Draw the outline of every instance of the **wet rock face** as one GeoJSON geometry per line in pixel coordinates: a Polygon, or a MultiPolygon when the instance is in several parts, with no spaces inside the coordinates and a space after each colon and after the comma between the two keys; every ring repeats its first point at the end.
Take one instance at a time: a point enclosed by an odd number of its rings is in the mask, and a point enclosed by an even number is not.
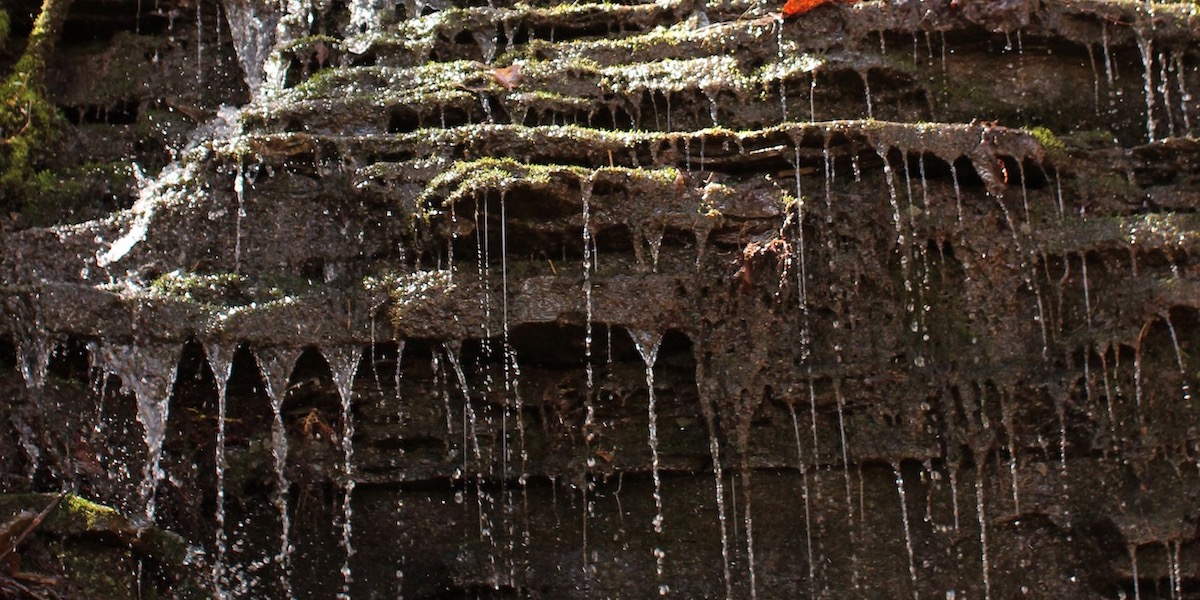
{"type": "MultiPolygon", "coordinates": [[[[192,124],[158,139],[174,159],[105,218],[50,228],[8,228],[0,271],[2,389],[0,485],[8,493],[67,488],[181,535],[200,550],[205,593],[239,597],[791,597],[1182,598],[1196,595],[1200,419],[1194,397],[1200,327],[1193,248],[1200,163],[1200,14],[1195,3],[933,1],[833,3],[789,22],[744,2],[462,6],[445,2],[290,2],[285,9],[235,0],[160,8],[177,19],[144,34],[112,19],[113,40],[139,34],[186,74],[149,80],[137,107],[199,106],[192,124]],[[176,52],[186,36],[210,53],[176,52]]],[[[94,54],[72,45],[53,70],[63,106],[108,106],[129,96],[79,86],[91,64],[117,68],[98,43],[94,54]]],[[[136,139],[123,122],[79,122],[80,135],[136,139]]],[[[70,24],[99,18],[101,2],[78,2],[70,24]]]]}

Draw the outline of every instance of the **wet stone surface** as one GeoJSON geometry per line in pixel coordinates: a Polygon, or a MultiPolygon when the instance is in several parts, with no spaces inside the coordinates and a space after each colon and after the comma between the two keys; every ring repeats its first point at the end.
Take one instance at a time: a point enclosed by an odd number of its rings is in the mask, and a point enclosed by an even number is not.
{"type": "MultiPolygon", "coordinates": [[[[0,561],[0,579],[66,598],[175,597],[798,598],[1200,598],[1196,521],[1200,490],[1200,410],[1195,401],[1200,298],[1194,252],[1200,162],[1200,9],[1194,2],[837,2],[784,22],[771,6],[734,1],[613,4],[291,1],[284,9],[240,0],[155,5],[75,0],[48,70],[47,88],[83,161],[122,165],[75,209],[8,215],[0,231],[0,493],[0,522],[40,509],[59,489],[104,522],[46,521],[18,544],[19,568],[0,561]]],[[[30,32],[18,14],[11,44],[30,32]]]]}

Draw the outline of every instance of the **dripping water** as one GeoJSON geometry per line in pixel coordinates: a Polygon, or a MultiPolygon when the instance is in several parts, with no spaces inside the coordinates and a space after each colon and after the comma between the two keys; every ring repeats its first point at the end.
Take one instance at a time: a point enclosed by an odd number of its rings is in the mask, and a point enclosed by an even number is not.
{"type": "Polygon", "coordinates": [[[851,478],[849,470],[849,450],[846,432],[844,414],[845,401],[841,392],[839,380],[834,379],[834,388],[841,445],[843,473],[844,478],[847,516],[847,527],[851,552],[852,585],[856,590],[860,590],[860,575],[858,569],[858,542],[854,533],[854,527],[855,517],[853,507],[851,485],[851,478]]]}
{"type": "Polygon", "coordinates": [[[182,346],[152,345],[115,345],[111,346],[98,346],[99,356],[97,361],[104,369],[120,378],[122,387],[132,392],[137,402],[136,418],[142,424],[147,453],[139,495],[144,508],[145,519],[151,523],[155,523],[156,503],[156,489],[165,476],[161,461],[166,432],[170,406],[169,402],[175,379],[182,346]]]}
{"type": "Polygon", "coordinates": [[[1013,416],[1008,402],[1006,402],[1007,394],[1003,391],[999,391],[999,400],[1003,425],[1005,427],[1009,457],[1009,466],[1011,481],[1011,489],[1014,506],[1014,514],[1021,515],[1019,493],[1019,468],[1016,447],[1016,435],[1013,416]]]}
{"type": "Polygon", "coordinates": [[[231,375],[233,354],[236,350],[236,345],[227,346],[216,343],[206,343],[204,347],[213,375],[218,394],[217,431],[215,455],[216,497],[215,521],[217,529],[215,535],[215,555],[212,567],[212,577],[215,594],[220,600],[226,597],[224,586],[226,553],[227,549],[227,533],[225,527],[225,476],[227,467],[226,444],[226,408],[228,381],[231,375]]]}
{"type": "MultiPolygon", "coordinates": [[[[645,364],[648,395],[648,408],[649,430],[648,443],[651,451],[652,463],[652,474],[654,486],[654,498],[656,514],[652,522],[656,534],[661,538],[663,531],[664,518],[659,467],[657,416],[655,403],[654,378],[653,368],[656,361],[663,334],[657,331],[631,330],[629,332],[634,343],[645,364]]],[[[663,582],[665,551],[656,547],[653,552],[656,560],[656,578],[659,584],[658,593],[664,597],[669,591],[669,587],[663,582]]]]}
{"type": "Polygon", "coordinates": [[[859,73],[865,88],[865,94],[867,114],[867,119],[874,119],[872,97],[869,82],[869,70],[860,70],[859,73]]]}
{"type": "Polygon", "coordinates": [[[983,473],[985,456],[981,454],[976,456],[976,505],[979,529],[979,537],[981,550],[981,565],[985,600],[991,600],[990,571],[989,556],[987,540],[987,520],[985,506],[983,473]]]}
{"type": "Polygon", "coordinates": [[[321,352],[330,366],[333,380],[341,402],[341,444],[343,452],[343,513],[341,519],[342,537],[340,541],[346,554],[340,571],[343,581],[339,598],[350,599],[350,586],[353,580],[350,562],[354,554],[352,542],[352,496],[355,487],[352,440],[354,433],[354,425],[352,411],[353,383],[362,355],[363,350],[361,346],[345,346],[333,348],[323,348],[321,352]]]}
{"type": "Polygon", "coordinates": [[[914,551],[907,508],[906,494],[902,474],[899,463],[893,463],[892,467],[895,475],[895,480],[900,503],[903,530],[912,591],[914,600],[919,600],[919,591],[914,551]]]}
{"type": "Polygon", "coordinates": [[[272,433],[272,453],[274,460],[276,480],[276,488],[273,493],[272,502],[279,513],[281,530],[279,551],[274,560],[281,566],[280,583],[284,596],[289,599],[294,597],[291,585],[291,553],[289,503],[288,496],[290,485],[286,475],[288,448],[287,438],[283,420],[282,405],[289,377],[300,351],[294,349],[272,348],[255,351],[255,356],[273,412],[272,433]]]}
{"type": "MultiPolygon", "coordinates": [[[[595,419],[595,409],[593,400],[595,391],[594,372],[592,363],[593,321],[592,257],[591,252],[592,247],[590,217],[590,204],[594,180],[594,173],[585,179],[581,179],[581,199],[583,215],[583,288],[586,309],[584,342],[586,383],[585,414],[583,429],[587,451],[587,466],[589,472],[594,464],[591,447],[594,435],[595,419]]],[[[590,576],[590,563],[587,544],[587,509],[588,501],[587,492],[590,479],[590,473],[581,490],[583,509],[583,546],[582,551],[583,567],[585,582],[590,576]]]]}
{"type": "Polygon", "coordinates": [[[801,438],[797,417],[794,405],[789,402],[788,406],[793,426],[798,461],[798,465],[802,480],[802,499],[804,507],[805,521],[805,537],[807,556],[809,594],[811,598],[816,598],[816,569],[812,538],[812,523],[810,501],[810,494],[807,467],[803,454],[801,438]]]}
{"type": "Polygon", "coordinates": [[[1141,600],[1140,592],[1139,569],[1137,554],[1137,545],[1134,543],[1129,543],[1127,549],[1131,564],[1131,572],[1134,594],[1134,600],[1141,600]]]}
{"type": "Polygon", "coordinates": [[[1190,135],[1192,132],[1189,114],[1188,107],[1192,100],[1192,96],[1186,87],[1186,72],[1183,60],[1183,53],[1175,53],[1174,56],[1176,68],[1176,77],[1180,98],[1181,114],[1185,133],[1190,135]]]}
{"type": "MultiPolygon", "coordinates": [[[[732,580],[726,506],[724,490],[723,469],[720,454],[720,442],[717,434],[716,415],[712,399],[704,385],[707,380],[705,363],[703,357],[697,356],[697,379],[701,410],[704,416],[709,436],[709,447],[712,460],[716,500],[721,538],[722,558],[722,566],[727,600],[733,600],[732,580]]],[[[793,409],[793,422],[795,421],[793,409]]]]}
{"type": "Polygon", "coordinates": [[[1144,75],[1143,80],[1145,97],[1148,141],[1154,143],[1157,125],[1154,115],[1155,109],[1155,100],[1153,76],[1153,42],[1139,33],[1136,39],[1144,69],[1144,75]]]}

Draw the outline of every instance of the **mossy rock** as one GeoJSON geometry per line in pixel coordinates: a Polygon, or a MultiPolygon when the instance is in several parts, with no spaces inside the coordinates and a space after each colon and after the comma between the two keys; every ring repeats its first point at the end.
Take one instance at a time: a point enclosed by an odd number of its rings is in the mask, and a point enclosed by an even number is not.
{"type": "Polygon", "coordinates": [[[22,570],[53,578],[56,583],[47,588],[59,596],[100,600],[139,597],[207,598],[211,594],[201,568],[192,558],[193,551],[186,541],[176,534],[132,521],[114,509],[71,494],[63,495],[26,493],[0,495],[0,523],[6,523],[21,513],[36,514],[57,501],[45,518],[17,548],[22,570]],[[139,566],[143,571],[142,578],[138,576],[139,566]]]}

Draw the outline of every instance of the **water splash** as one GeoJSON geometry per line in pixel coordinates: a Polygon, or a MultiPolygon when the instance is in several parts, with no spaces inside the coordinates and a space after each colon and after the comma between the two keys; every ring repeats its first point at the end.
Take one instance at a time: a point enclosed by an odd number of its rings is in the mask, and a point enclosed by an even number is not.
{"type": "Polygon", "coordinates": [[[288,444],[283,418],[282,407],[289,377],[301,352],[299,349],[283,348],[258,349],[254,353],[273,412],[272,433],[272,453],[274,460],[276,487],[272,496],[272,502],[278,511],[280,520],[280,549],[274,560],[280,565],[280,585],[285,597],[294,598],[291,582],[291,556],[293,549],[290,539],[289,490],[290,484],[286,475],[288,444]]]}
{"type": "Polygon", "coordinates": [[[343,513],[341,521],[342,531],[342,544],[345,551],[345,558],[340,572],[343,578],[343,583],[338,598],[350,599],[350,586],[353,580],[350,562],[354,554],[352,543],[352,495],[355,487],[352,440],[354,433],[354,425],[352,411],[353,384],[362,356],[363,350],[361,346],[354,345],[320,349],[330,367],[333,380],[341,401],[341,444],[343,452],[343,513]]]}

